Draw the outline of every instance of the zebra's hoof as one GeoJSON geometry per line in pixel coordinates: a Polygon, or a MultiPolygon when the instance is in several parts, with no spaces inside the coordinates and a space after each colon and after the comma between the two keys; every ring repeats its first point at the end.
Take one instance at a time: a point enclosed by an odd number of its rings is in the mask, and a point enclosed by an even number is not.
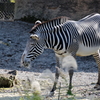
{"type": "Polygon", "coordinates": [[[100,90],[100,85],[98,84],[96,84],[94,88],[98,90],[100,90]]]}
{"type": "Polygon", "coordinates": [[[54,92],[50,92],[49,96],[51,97],[54,96],[54,92]]]}
{"type": "Polygon", "coordinates": [[[54,96],[54,92],[50,92],[50,94],[46,96],[46,98],[54,96]]]}

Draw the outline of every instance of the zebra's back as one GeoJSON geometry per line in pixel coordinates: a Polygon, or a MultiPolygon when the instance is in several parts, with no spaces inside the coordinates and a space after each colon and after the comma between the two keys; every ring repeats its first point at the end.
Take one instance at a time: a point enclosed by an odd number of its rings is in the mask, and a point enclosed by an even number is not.
{"type": "Polygon", "coordinates": [[[78,21],[78,23],[77,21],[78,25],[77,29],[81,37],[81,40],[85,47],[86,46],[90,47],[99,46],[100,44],[100,14],[94,14],[96,15],[89,17],[91,18],[87,18],[87,19],[83,21],[78,21]]]}
{"type": "Polygon", "coordinates": [[[100,14],[96,14],[89,16],[78,21],[70,21],[69,19],[69,21],[65,23],[63,27],[64,27],[64,32],[65,30],[66,34],[69,34],[69,37],[71,41],[67,44],[70,46],[72,44],[74,39],[76,39],[78,41],[79,47],[78,52],[77,50],[77,55],[84,56],[86,56],[94,54],[100,47],[100,14]]]}

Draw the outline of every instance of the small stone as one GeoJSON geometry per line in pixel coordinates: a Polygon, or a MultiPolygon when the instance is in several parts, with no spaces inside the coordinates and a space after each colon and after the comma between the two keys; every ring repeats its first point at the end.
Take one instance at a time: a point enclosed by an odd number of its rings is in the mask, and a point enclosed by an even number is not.
{"type": "Polygon", "coordinates": [[[12,70],[14,71],[9,71],[8,74],[17,75],[17,70],[12,70]]]}

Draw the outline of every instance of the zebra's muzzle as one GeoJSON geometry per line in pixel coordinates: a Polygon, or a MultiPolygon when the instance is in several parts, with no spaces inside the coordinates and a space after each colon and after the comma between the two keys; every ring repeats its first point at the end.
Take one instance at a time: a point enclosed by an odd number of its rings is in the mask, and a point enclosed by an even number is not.
{"type": "Polygon", "coordinates": [[[21,60],[21,66],[24,67],[30,68],[31,66],[31,62],[30,58],[26,58],[25,54],[23,54],[21,60]]]}

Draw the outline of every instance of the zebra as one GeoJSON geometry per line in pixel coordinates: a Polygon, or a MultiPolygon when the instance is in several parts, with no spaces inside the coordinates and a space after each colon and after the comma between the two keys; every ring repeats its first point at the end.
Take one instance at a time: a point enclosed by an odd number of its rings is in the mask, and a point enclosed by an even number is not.
{"type": "MultiPolygon", "coordinates": [[[[26,47],[22,55],[21,62],[21,63],[24,67],[28,67],[30,65],[31,61],[41,54],[42,54],[45,48],[53,49],[54,50],[57,62],[57,67],[60,68],[62,67],[62,60],[69,55],[74,56],[72,57],[76,58],[76,56],[88,56],[93,55],[97,63],[98,67],[98,79],[96,84],[94,88],[95,88],[98,90],[100,90],[100,14],[96,13],[95,14],[91,14],[77,21],[72,20],[68,19],[69,18],[65,16],[50,20],[46,22],[36,21],[30,32],[30,37],[26,45],[26,47]]],[[[72,67],[69,71],[69,88],[70,92],[72,88],[72,79],[74,72],[74,68],[72,67]]],[[[56,89],[56,85],[59,77],[59,73],[56,67],[55,80],[52,90],[51,91],[52,95],[56,89]]]]}

